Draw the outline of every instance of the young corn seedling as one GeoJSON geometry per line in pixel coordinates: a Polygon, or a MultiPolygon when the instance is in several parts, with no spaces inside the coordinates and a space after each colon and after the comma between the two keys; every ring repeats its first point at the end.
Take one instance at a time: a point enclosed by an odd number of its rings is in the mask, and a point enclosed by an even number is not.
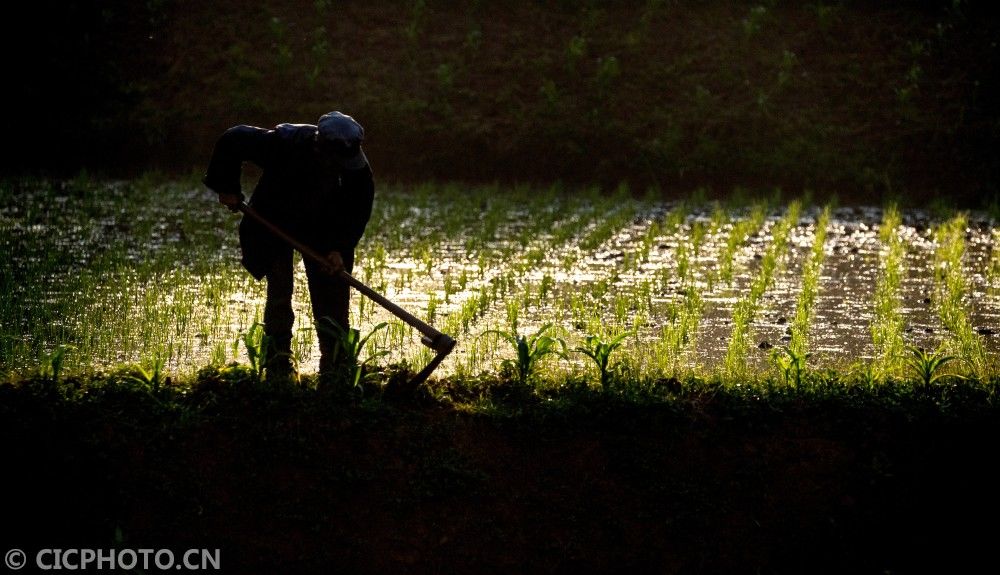
{"type": "Polygon", "coordinates": [[[247,332],[243,334],[241,338],[245,348],[250,366],[251,374],[256,381],[262,380],[267,362],[267,353],[270,346],[270,337],[264,333],[264,327],[262,323],[255,321],[247,332]]]}
{"type": "Polygon", "coordinates": [[[513,369],[517,378],[516,382],[521,386],[525,386],[536,372],[542,359],[550,355],[561,357],[566,357],[566,345],[563,340],[546,334],[552,327],[552,323],[547,323],[533,334],[527,335],[521,335],[515,332],[506,332],[498,330],[488,330],[481,335],[493,334],[513,345],[516,355],[516,360],[505,360],[503,364],[505,368],[513,369]]]}
{"type": "Polygon", "coordinates": [[[146,366],[139,365],[133,366],[131,372],[128,377],[129,380],[143,385],[155,392],[165,383],[164,372],[165,361],[162,355],[158,355],[146,366]]]}
{"type": "Polygon", "coordinates": [[[612,371],[609,366],[610,358],[611,354],[623,344],[625,339],[630,334],[624,333],[613,338],[609,341],[605,341],[596,335],[588,335],[585,340],[585,346],[575,348],[575,351],[579,352],[591,358],[599,369],[600,384],[603,391],[609,392],[612,378],[612,371]]]}
{"type": "Polygon", "coordinates": [[[51,353],[47,355],[42,365],[38,371],[38,375],[41,379],[53,382],[58,383],[63,369],[63,365],[68,347],[64,345],[58,345],[51,353]]]}
{"type": "Polygon", "coordinates": [[[377,332],[388,327],[389,322],[382,322],[374,326],[367,334],[362,337],[359,330],[352,328],[346,330],[336,323],[328,318],[323,318],[317,325],[319,330],[335,337],[332,362],[336,369],[330,374],[321,374],[331,378],[330,384],[346,384],[347,388],[355,389],[361,386],[367,368],[370,363],[389,354],[389,350],[377,349],[363,361],[359,360],[367,343],[377,332]]]}

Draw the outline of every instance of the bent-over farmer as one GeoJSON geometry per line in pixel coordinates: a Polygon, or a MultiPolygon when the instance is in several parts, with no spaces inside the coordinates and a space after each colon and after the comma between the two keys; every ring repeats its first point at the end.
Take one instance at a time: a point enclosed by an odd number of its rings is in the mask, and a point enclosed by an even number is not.
{"type": "MultiPolygon", "coordinates": [[[[316,125],[283,123],[270,130],[241,124],[228,129],[217,141],[204,181],[206,186],[218,193],[220,202],[233,210],[245,199],[240,186],[243,162],[251,162],[263,170],[248,202],[260,215],[327,258],[327,266],[308,260],[304,261],[321,356],[319,366],[321,375],[334,367],[336,336],[320,324],[332,320],[345,331],[349,329],[349,286],[331,273],[342,269],[351,273],[354,261],[354,252],[370,218],[374,195],[373,174],[361,146],[364,138],[364,128],[349,116],[335,110],[321,116],[316,125]]],[[[244,217],[238,227],[243,266],[256,279],[266,278],[266,302],[264,312],[264,332],[270,343],[265,366],[269,378],[294,375],[291,348],[293,320],[293,249],[254,220],[244,217]]]]}

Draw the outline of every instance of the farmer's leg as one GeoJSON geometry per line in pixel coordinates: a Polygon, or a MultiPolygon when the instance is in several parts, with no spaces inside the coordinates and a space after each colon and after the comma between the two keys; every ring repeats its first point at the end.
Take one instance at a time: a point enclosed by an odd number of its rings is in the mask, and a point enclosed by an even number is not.
{"type": "Polygon", "coordinates": [[[279,251],[266,272],[266,301],[264,311],[264,330],[271,343],[267,352],[267,367],[269,374],[277,376],[290,374],[293,369],[291,359],[291,344],[294,315],[292,307],[293,283],[294,273],[291,248],[279,251]]]}
{"type": "MultiPolygon", "coordinates": [[[[349,318],[350,293],[348,284],[333,276],[328,275],[317,265],[307,261],[306,268],[314,319],[317,323],[317,334],[321,355],[319,368],[321,373],[329,371],[334,367],[335,348],[337,337],[322,325],[329,326],[331,320],[346,332],[350,329],[349,318]]],[[[351,272],[353,268],[354,252],[341,253],[346,271],[351,272]]]]}

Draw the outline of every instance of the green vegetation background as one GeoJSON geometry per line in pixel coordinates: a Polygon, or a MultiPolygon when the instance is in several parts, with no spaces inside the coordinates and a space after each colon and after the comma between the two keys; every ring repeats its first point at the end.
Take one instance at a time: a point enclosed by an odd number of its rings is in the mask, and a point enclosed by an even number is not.
{"type": "Polygon", "coordinates": [[[309,123],[331,108],[353,114],[367,127],[369,155],[381,179],[401,182],[430,180],[628,183],[635,189],[689,190],[704,185],[725,193],[735,186],[762,185],[836,193],[842,199],[876,200],[885,195],[953,199],[973,207],[996,202],[1000,143],[997,24],[988,1],[824,2],[655,0],[472,2],[432,0],[337,2],[330,0],[239,1],[110,0],[32,3],[3,43],[9,71],[7,129],[14,140],[0,166],[6,172],[89,172],[125,176],[152,170],[189,173],[203,169],[217,135],[233,124],[309,123]]]}

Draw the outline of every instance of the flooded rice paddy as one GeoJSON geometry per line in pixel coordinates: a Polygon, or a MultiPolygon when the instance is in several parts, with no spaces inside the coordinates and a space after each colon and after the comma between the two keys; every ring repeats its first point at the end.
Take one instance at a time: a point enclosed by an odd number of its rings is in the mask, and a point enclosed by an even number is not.
{"type": "MultiPolygon", "coordinates": [[[[494,372],[515,352],[489,329],[530,336],[546,325],[573,350],[593,334],[605,339],[628,333],[614,360],[638,375],[767,373],[789,352],[808,355],[809,369],[854,370],[878,364],[886,374],[899,369],[900,343],[965,355],[955,369],[995,376],[1000,342],[1000,231],[986,214],[900,209],[898,224],[880,207],[830,206],[764,198],[718,203],[698,198],[637,198],[623,191],[425,185],[379,188],[373,216],[359,250],[354,276],[460,341],[436,374],[494,372]],[[892,258],[891,242],[898,242],[900,258],[892,258]],[[945,235],[950,226],[961,226],[961,234],[945,235]]],[[[169,372],[185,376],[206,365],[248,361],[241,338],[262,315],[265,286],[241,270],[235,230],[239,218],[217,204],[212,194],[193,182],[156,183],[143,181],[100,183],[81,178],[71,181],[7,181],[0,190],[0,378],[29,376],[59,357],[65,370],[83,372],[162,362],[169,372]]],[[[356,293],[352,300],[352,324],[365,335],[383,321],[391,324],[374,335],[365,353],[388,352],[378,363],[407,362],[418,368],[431,358],[416,332],[356,293]]],[[[297,263],[295,352],[302,372],[314,372],[318,359],[303,268],[297,263]]],[[[592,366],[584,355],[571,353],[564,360],[551,355],[544,368],[553,373],[586,373],[592,366]]]]}

